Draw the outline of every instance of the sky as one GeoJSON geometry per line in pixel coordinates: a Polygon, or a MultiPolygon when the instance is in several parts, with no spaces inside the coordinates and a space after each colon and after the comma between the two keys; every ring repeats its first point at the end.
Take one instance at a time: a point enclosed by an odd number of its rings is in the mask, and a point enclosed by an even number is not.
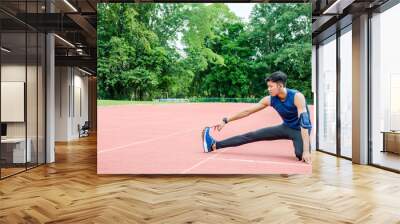
{"type": "Polygon", "coordinates": [[[255,4],[256,3],[225,3],[230,9],[232,11],[239,17],[243,18],[246,21],[248,21],[252,9],[255,4]]]}

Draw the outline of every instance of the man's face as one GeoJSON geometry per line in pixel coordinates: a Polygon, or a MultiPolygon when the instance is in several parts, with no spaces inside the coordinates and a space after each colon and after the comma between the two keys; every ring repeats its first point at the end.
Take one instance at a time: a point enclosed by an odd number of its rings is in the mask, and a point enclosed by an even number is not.
{"type": "Polygon", "coordinates": [[[283,87],[284,86],[280,83],[276,83],[271,81],[268,81],[267,84],[268,91],[271,96],[275,96],[278,95],[283,87]]]}

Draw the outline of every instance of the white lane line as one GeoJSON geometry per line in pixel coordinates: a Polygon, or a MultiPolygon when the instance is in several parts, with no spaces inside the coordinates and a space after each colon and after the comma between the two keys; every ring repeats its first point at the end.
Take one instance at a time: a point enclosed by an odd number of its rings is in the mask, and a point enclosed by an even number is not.
{"type": "Polygon", "coordinates": [[[150,142],[175,136],[180,135],[181,135],[192,132],[196,130],[198,131],[198,128],[194,128],[192,129],[187,130],[180,132],[176,132],[168,135],[164,135],[159,137],[148,139],[140,141],[133,142],[128,144],[115,147],[98,151],[98,154],[103,153],[105,153],[121,149],[131,146],[141,144],[150,142]]]}
{"type": "Polygon", "coordinates": [[[210,159],[217,160],[223,160],[230,161],[245,162],[256,163],[273,164],[278,164],[282,165],[282,164],[286,165],[301,166],[310,166],[311,164],[300,163],[296,163],[292,162],[293,163],[285,162],[267,161],[254,160],[238,159],[220,158],[214,158],[216,157],[210,159]]]}
{"type": "Polygon", "coordinates": [[[262,163],[267,164],[291,165],[296,166],[310,166],[311,164],[288,163],[284,162],[266,161],[251,160],[237,159],[232,159],[220,158],[216,158],[219,154],[226,150],[222,149],[219,153],[207,158],[203,160],[202,160],[193,166],[181,172],[181,174],[185,174],[190,171],[196,168],[202,164],[210,160],[224,160],[240,162],[241,162],[262,163]]]}
{"type": "Polygon", "coordinates": [[[181,174],[184,174],[195,168],[204,163],[208,161],[209,160],[216,158],[219,154],[228,149],[222,149],[215,152],[214,152],[215,154],[200,161],[191,167],[181,172],[181,174]]]}

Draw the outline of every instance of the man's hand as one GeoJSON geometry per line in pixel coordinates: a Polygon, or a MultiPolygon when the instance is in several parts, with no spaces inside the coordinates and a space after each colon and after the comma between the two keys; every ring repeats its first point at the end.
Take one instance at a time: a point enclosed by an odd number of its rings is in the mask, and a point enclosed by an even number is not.
{"type": "Polygon", "coordinates": [[[222,121],[221,123],[213,126],[214,130],[218,129],[217,130],[219,131],[223,129],[222,128],[225,126],[225,122],[222,121]]]}
{"type": "Polygon", "coordinates": [[[312,163],[311,162],[311,155],[309,151],[308,150],[304,150],[302,156],[302,161],[303,161],[308,164],[312,163]]]}

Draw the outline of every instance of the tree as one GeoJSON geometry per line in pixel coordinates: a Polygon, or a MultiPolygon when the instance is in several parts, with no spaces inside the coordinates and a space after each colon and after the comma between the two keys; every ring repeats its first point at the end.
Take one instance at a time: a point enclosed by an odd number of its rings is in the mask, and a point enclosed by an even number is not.
{"type": "Polygon", "coordinates": [[[104,4],[98,4],[98,92],[100,98],[145,100],[160,97],[167,93],[169,97],[247,97],[258,98],[267,95],[264,80],[266,75],[280,69],[289,75],[288,87],[297,89],[303,92],[307,98],[311,98],[310,84],[311,76],[311,9],[309,4],[256,4],[251,14],[250,22],[241,21],[224,3],[213,4],[104,4]]]}

